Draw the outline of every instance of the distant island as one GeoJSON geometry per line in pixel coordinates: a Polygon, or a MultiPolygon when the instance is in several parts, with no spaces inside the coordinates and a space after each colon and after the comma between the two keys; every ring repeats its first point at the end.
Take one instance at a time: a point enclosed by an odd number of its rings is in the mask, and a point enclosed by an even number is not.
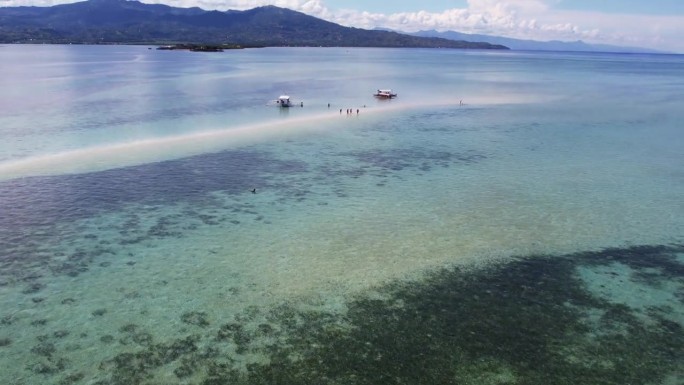
{"type": "Polygon", "coordinates": [[[43,7],[0,7],[0,43],[79,44],[136,44],[183,47],[182,44],[192,44],[195,50],[208,50],[212,47],[224,49],[240,47],[295,46],[322,47],[384,47],[490,49],[507,50],[505,45],[431,37],[423,37],[389,31],[373,30],[346,27],[291,10],[273,6],[265,6],[243,11],[209,11],[198,8],[180,8],[159,4],[145,4],[138,1],[116,0],[90,0],[81,2],[43,7]]]}
{"type": "Polygon", "coordinates": [[[426,37],[439,37],[454,40],[462,40],[479,41],[502,45],[514,50],[551,51],[597,52],[624,53],[669,53],[664,51],[640,47],[628,47],[603,44],[593,44],[580,41],[545,41],[527,40],[478,34],[467,34],[454,31],[448,31],[440,32],[433,30],[428,30],[412,33],[410,35],[426,37]]]}
{"type": "Polygon", "coordinates": [[[244,47],[237,45],[230,45],[226,44],[222,45],[208,45],[196,44],[178,43],[180,44],[167,45],[163,45],[156,48],[159,50],[187,50],[195,52],[222,52],[227,49],[243,49],[244,47]]]}

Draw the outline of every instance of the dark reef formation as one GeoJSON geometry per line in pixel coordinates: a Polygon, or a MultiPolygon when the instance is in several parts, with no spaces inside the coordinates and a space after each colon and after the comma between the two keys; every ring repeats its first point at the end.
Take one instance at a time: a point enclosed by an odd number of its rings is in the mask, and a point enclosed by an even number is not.
{"type": "MultiPolygon", "coordinates": [[[[47,314],[0,310],[0,352],[22,348],[30,358],[23,369],[46,384],[147,385],[160,384],[159,373],[174,377],[174,382],[198,385],[225,384],[545,384],[656,384],[680,378],[684,364],[684,329],[677,315],[684,303],[684,245],[633,247],[554,256],[522,256],[504,264],[468,271],[453,267],[438,269],[416,281],[398,281],[346,299],[346,312],[340,313],[317,307],[302,307],[294,300],[272,308],[250,308],[224,319],[208,308],[172,309],[166,321],[178,326],[176,335],[159,336],[153,329],[132,322],[111,329],[67,330],[47,314]],[[598,292],[580,276],[583,270],[591,270],[605,288],[623,285],[655,290],[677,287],[669,303],[646,302],[640,309],[598,292]],[[83,347],[90,332],[91,342],[110,354],[92,373],[78,366],[70,353],[83,347]],[[25,327],[39,336],[26,342],[8,331],[25,327]],[[615,265],[629,272],[629,276],[620,275],[615,265]]],[[[15,287],[28,308],[43,309],[53,304],[68,312],[86,302],[76,294],[64,299],[51,285],[52,276],[73,280],[102,269],[139,269],[146,257],[129,251],[128,245],[183,237],[202,226],[219,226],[228,231],[249,221],[269,226],[268,215],[254,199],[271,195],[268,205],[287,207],[298,203],[326,206],[329,195],[342,198],[360,193],[348,187],[349,179],[364,178],[380,187],[437,169],[466,167],[492,159],[485,151],[410,144],[400,147],[382,148],[334,149],[311,164],[251,148],[89,174],[21,179],[0,183],[0,242],[0,287],[15,287]],[[90,219],[109,212],[119,215],[112,222],[82,225],[90,219]],[[26,196],[36,196],[31,205],[23,205],[26,196]],[[257,189],[260,193],[253,196],[247,187],[257,189]],[[112,235],[106,240],[97,230],[112,235]]],[[[110,322],[120,303],[103,302],[86,309],[83,315],[94,324],[110,322]]],[[[117,297],[134,302],[146,295],[137,287],[116,288],[117,297]]],[[[225,288],[226,298],[251,290],[231,282],[225,288]]],[[[367,135],[397,130],[391,123],[367,135]]],[[[169,278],[153,284],[174,285],[169,278]]]]}
{"type": "MultiPolygon", "coordinates": [[[[226,384],[404,384],[408,383],[459,384],[644,384],[662,383],[668,376],[679,375],[684,361],[684,329],[673,317],[673,309],[684,301],[684,245],[634,247],[558,256],[532,256],[474,271],[453,267],[436,270],[419,281],[397,281],[375,290],[373,296],[362,293],[348,300],[346,313],[340,314],[318,309],[304,310],[291,302],[269,309],[250,308],[228,320],[218,320],[216,326],[208,320],[207,312],[191,311],[180,314],[180,320],[194,329],[171,340],[160,340],[136,324],[122,325],[118,342],[127,349],[100,364],[97,385],[157,384],[153,373],[161,369],[173,372],[179,382],[201,385],[226,384]],[[679,285],[678,302],[667,306],[646,306],[644,312],[590,291],[578,272],[583,269],[603,270],[605,286],[626,278],[604,269],[621,265],[631,271],[630,283],[652,288],[679,285]],[[257,362],[245,361],[245,357],[263,357],[257,362]]],[[[62,331],[47,335],[30,349],[37,359],[26,368],[47,378],[59,378],[62,383],[83,383],[83,371],[65,373],[72,368],[55,341],[66,335],[62,331]]],[[[105,346],[111,346],[116,338],[108,334],[99,338],[105,346]]],[[[5,338],[0,348],[11,343],[5,338]]]]}

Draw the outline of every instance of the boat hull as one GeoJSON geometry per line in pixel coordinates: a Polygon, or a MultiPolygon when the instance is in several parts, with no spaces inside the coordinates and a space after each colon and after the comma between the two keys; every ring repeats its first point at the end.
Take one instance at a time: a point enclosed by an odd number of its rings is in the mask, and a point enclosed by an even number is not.
{"type": "Polygon", "coordinates": [[[383,99],[391,99],[397,96],[398,95],[390,90],[381,90],[379,89],[374,95],[375,97],[383,99]]]}

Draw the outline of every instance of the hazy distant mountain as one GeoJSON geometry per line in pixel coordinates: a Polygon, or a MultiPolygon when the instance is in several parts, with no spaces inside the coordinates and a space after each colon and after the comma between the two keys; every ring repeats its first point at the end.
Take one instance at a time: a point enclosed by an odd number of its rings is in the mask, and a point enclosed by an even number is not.
{"type": "Polygon", "coordinates": [[[0,7],[0,43],[143,43],[162,44],[175,43],[236,44],[247,46],[354,46],[377,47],[436,47],[453,48],[508,49],[504,46],[487,43],[462,41],[432,37],[421,37],[386,31],[374,31],[345,27],[298,12],[273,6],[260,7],[244,11],[207,11],[197,8],[178,8],[157,4],[144,4],[137,1],[115,0],[90,0],[82,2],[45,7],[0,7]]]}
{"type": "Polygon", "coordinates": [[[411,35],[425,37],[437,37],[454,40],[462,40],[479,41],[503,45],[515,50],[531,50],[554,51],[573,51],[596,52],[612,52],[635,53],[663,53],[665,52],[644,48],[628,47],[624,47],[600,44],[589,44],[582,41],[567,42],[559,41],[544,41],[524,40],[486,35],[468,34],[453,31],[439,32],[432,30],[411,33],[411,35]]]}

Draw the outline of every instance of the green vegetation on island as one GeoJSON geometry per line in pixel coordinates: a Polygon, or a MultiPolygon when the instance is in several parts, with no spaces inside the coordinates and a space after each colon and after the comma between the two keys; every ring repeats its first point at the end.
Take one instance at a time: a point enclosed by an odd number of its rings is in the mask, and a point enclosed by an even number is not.
{"type": "Polygon", "coordinates": [[[228,44],[214,45],[200,44],[196,44],[178,43],[180,44],[167,45],[163,45],[156,48],[159,50],[187,50],[195,52],[223,52],[224,50],[237,49],[241,49],[246,48],[240,45],[228,44]]]}
{"type": "Polygon", "coordinates": [[[346,27],[298,12],[273,6],[265,6],[243,11],[208,11],[197,8],[177,8],[159,4],[145,4],[137,1],[117,0],[89,0],[81,2],[44,7],[0,7],[0,43],[101,44],[139,44],[162,45],[190,44],[222,47],[226,45],[233,47],[293,46],[328,47],[386,47],[433,48],[508,49],[504,46],[481,42],[458,41],[434,37],[421,37],[387,31],[362,29],[346,27]]]}

